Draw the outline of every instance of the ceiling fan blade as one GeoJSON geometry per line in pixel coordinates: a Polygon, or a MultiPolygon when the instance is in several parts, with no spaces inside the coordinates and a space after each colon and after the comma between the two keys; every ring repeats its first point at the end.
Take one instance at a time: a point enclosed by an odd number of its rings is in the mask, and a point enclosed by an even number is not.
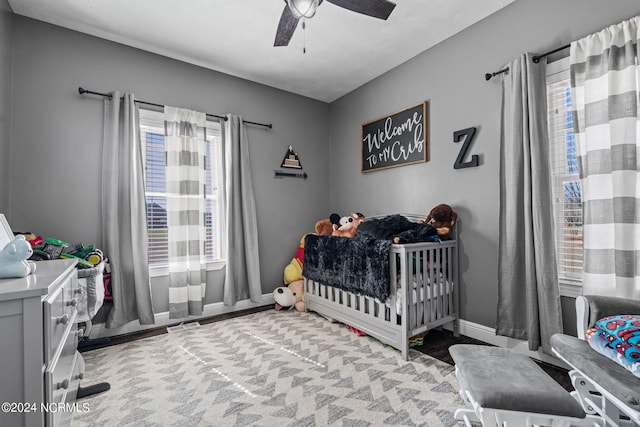
{"type": "Polygon", "coordinates": [[[288,46],[289,43],[297,27],[299,19],[294,16],[288,6],[285,5],[284,9],[279,22],[274,42],[274,46],[288,46]]]}
{"type": "Polygon", "coordinates": [[[365,1],[359,0],[326,0],[329,2],[346,9],[359,13],[381,19],[386,20],[394,9],[396,4],[387,0],[369,0],[365,1]]]}

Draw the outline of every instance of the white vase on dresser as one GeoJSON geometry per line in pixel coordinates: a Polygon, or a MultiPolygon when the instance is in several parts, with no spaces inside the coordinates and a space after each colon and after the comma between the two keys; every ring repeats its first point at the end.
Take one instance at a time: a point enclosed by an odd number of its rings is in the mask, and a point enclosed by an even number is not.
{"type": "Polygon", "coordinates": [[[62,259],[38,262],[35,273],[24,278],[0,279],[0,403],[2,407],[0,414],[0,426],[51,427],[68,425],[73,411],[83,409],[74,403],[84,367],[84,361],[77,350],[78,336],[76,321],[79,292],[75,260],[62,259]]]}

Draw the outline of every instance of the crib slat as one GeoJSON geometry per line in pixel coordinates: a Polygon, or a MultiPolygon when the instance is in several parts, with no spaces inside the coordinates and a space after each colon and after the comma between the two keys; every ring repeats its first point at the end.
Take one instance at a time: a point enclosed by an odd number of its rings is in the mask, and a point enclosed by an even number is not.
{"type": "Polygon", "coordinates": [[[396,309],[398,296],[397,288],[398,272],[397,268],[397,264],[399,260],[399,254],[392,252],[390,258],[390,296],[388,300],[388,307],[385,307],[385,320],[387,320],[387,314],[388,316],[388,321],[394,324],[396,323],[397,315],[396,309]]]}
{"type": "Polygon", "coordinates": [[[437,249],[437,260],[436,265],[437,271],[435,285],[436,290],[437,294],[437,299],[436,299],[438,318],[444,317],[443,310],[443,282],[440,280],[443,279],[442,269],[444,260],[443,261],[443,257],[444,249],[437,249]]]}
{"type": "Polygon", "coordinates": [[[453,287],[454,285],[452,272],[454,259],[453,258],[453,248],[449,247],[447,250],[446,271],[447,272],[445,285],[447,285],[448,303],[448,308],[447,315],[451,315],[454,311],[453,304],[453,287]]]}
{"type": "Polygon", "coordinates": [[[425,305],[424,294],[425,282],[423,273],[425,266],[426,255],[424,249],[416,249],[412,255],[414,270],[410,279],[411,283],[409,291],[413,298],[412,302],[412,306],[415,310],[416,314],[415,321],[415,328],[424,325],[424,319],[425,305]]]}
{"type": "Polygon", "coordinates": [[[414,257],[416,255],[415,251],[407,251],[407,259],[408,265],[405,271],[407,286],[406,290],[407,300],[407,312],[409,316],[408,323],[408,327],[410,330],[415,328],[417,321],[417,307],[415,295],[414,285],[416,265],[416,261],[414,257]]]}
{"type": "Polygon", "coordinates": [[[421,284],[420,293],[420,306],[421,310],[420,315],[420,326],[423,326],[427,324],[426,314],[428,310],[428,292],[429,294],[428,276],[427,276],[429,265],[428,258],[429,260],[429,254],[427,250],[422,250],[421,252],[420,279],[421,284]]]}
{"type": "Polygon", "coordinates": [[[410,278],[412,269],[408,254],[408,249],[403,246],[400,256],[400,264],[401,290],[402,312],[400,317],[401,341],[403,344],[402,352],[406,353],[406,348],[408,345],[408,337],[411,321],[411,311],[409,308],[409,294],[410,278]]]}
{"type": "Polygon", "coordinates": [[[423,275],[425,283],[424,294],[424,304],[423,323],[428,324],[431,314],[431,307],[430,303],[431,299],[431,286],[430,265],[432,261],[433,256],[431,248],[430,250],[425,250],[425,259],[423,269],[423,275]]]}
{"type": "Polygon", "coordinates": [[[432,322],[435,317],[435,312],[436,308],[434,303],[435,299],[434,287],[433,284],[435,279],[434,268],[435,263],[436,259],[436,249],[429,249],[429,263],[427,266],[427,274],[429,278],[429,292],[430,296],[427,302],[429,308],[426,319],[426,323],[432,322]]]}

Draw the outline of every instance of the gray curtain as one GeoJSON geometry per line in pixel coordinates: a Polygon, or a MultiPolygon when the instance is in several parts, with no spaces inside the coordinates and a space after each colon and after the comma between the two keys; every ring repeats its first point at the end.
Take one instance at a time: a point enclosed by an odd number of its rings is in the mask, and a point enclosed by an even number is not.
{"type": "Polygon", "coordinates": [[[111,98],[104,101],[104,129],[102,175],[102,236],[104,252],[111,262],[113,303],[106,321],[106,328],[116,328],[136,319],[143,325],[154,323],[154,317],[149,283],[146,212],[143,159],[139,135],[138,111],[133,94],[114,92],[111,98]]]}
{"type": "Polygon", "coordinates": [[[640,164],[637,160],[640,153],[640,138],[638,98],[640,92],[638,46],[640,35],[640,17],[636,17],[571,43],[570,63],[575,132],[578,152],[584,215],[583,237],[584,247],[583,292],[587,294],[614,296],[640,300],[640,223],[640,164]]]}
{"type": "Polygon", "coordinates": [[[241,117],[229,114],[224,126],[223,139],[225,154],[225,194],[226,216],[226,265],[223,301],[226,306],[233,306],[239,300],[249,299],[253,302],[259,302],[261,294],[260,269],[258,245],[258,229],[249,153],[249,144],[246,133],[246,128],[241,117]]]}
{"type": "Polygon", "coordinates": [[[541,346],[545,353],[551,354],[549,339],[553,334],[563,331],[557,275],[549,162],[549,151],[546,104],[545,65],[532,63],[531,54],[524,54],[509,65],[509,72],[502,75],[501,162],[500,185],[498,300],[497,334],[528,341],[530,350],[536,351],[541,346]]]}

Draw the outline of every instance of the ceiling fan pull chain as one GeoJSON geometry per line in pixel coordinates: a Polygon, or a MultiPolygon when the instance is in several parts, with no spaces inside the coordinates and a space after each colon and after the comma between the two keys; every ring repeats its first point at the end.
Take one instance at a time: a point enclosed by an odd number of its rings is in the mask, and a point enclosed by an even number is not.
{"type": "Polygon", "coordinates": [[[302,19],[303,37],[303,54],[306,54],[306,22],[304,18],[302,19]]]}

